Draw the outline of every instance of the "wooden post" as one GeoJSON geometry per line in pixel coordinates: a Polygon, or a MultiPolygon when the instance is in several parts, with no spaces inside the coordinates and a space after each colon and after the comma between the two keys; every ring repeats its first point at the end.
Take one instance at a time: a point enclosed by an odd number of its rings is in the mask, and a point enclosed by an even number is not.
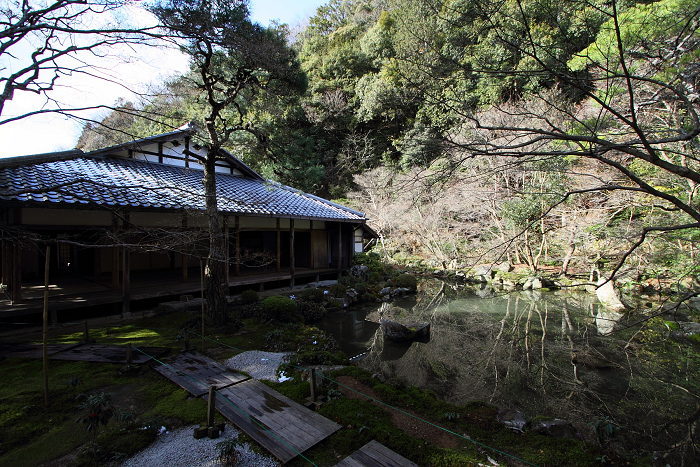
{"type": "Polygon", "coordinates": [[[130,312],[130,250],[127,248],[123,248],[123,295],[122,312],[122,316],[130,312]]]}
{"type": "MultiPolygon", "coordinates": [[[[182,282],[184,283],[188,282],[188,271],[189,266],[188,262],[189,258],[189,251],[187,247],[184,247],[182,253],[182,282]]],[[[188,224],[187,214],[186,211],[183,211],[181,221],[182,229],[186,232],[188,224]]]]}
{"type": "Polygon", "coordinates": [[[11,292],[12,304],[21,301],[22,297],[21,272],[22,270],[22,255],[21,246],[17,241],[13,245],[12,277],[11,292]]]}
{"type": "Polygon", "coordinates": [[[84,322],[84,340],[85,342],[89,342],[89,331],[88,324],[87,320],[85,321],[84,322]]]}
{"type": "Polygon", "coordinates": [[[129,365],[133,364],[133,356],[132,347],[131,343],[127,343],[126,346],[126,363],[129,365]]]}
{"type": "Polygon", "coordinates": [[[223,216],[223,227],[225,247],[226,260],[225,267],[225,275],[227,295],[229,294],[230,274],[230,241],[229,237],[230,231],[229,227],[228,216],[223,216]]]}
{"type": "Polygon", "coordinates": [[[45,407],[49,407],[49,394],[48,371],[47,331],[48,323],[48,302],[49,280],[50,252],[50,246],[46,246],[46,252],[44,282],[43,313],[43,350],[42,354],[43,360],[44,386],[44,397],[45,407]]]}
{"type": "Polygon", "coordinates": [[[290,286],[294,288],[295,282],[295,251],[294,244],[295,236],[294,223],[294,219],[290,219],[290,276],[291,274],[290,286]]]}
{"type": "Polygon", "coordinates": [[[235,215],[235,224],[234,228],[235,234],[235,259],[236,257],[235,266],[235,275],[236,277],[240,276],[240,217],[235,215]]]}
{"type": "Polygon", "coordinates": [[[188,263],[189,257],[189,253],[187,247],[183,247],[182,258],[182,282],[184,283],[188,281],[188,270],[189,266],[188,263]]]}
{"type": "Polygon", "coordinates": [[[311,368],[310,373],[310,391],[311,401],[314,402],[317,400],[316,376],[315,372],[315,368],[311,368]]]}
{"type": "Polygon", "coordinates": [[[310,267],[311,269],[315,269],[315,260],[314,245],[313,241],[314,237],[313,220],[310,220],[310,230],[309,239],[310,237],[309,244],[309,257],[310,267]]]}
{"type": "Polygon", "coordinates": [[[338,266],[338,270],[341,271],[342,269],[342,223],[338,222],[338,249],[337,256],[338,266]]]}
{"type": "Polygon", "coordinates": [[[200,257],[200,267],[201,289],[201,297],[202,301],[201,312],[201,352],[204,352],[205,342],[204,338],[205,332],[205,302],[204,279],[204,272],[203,261],[200,257]]]}
{"type": "Polygon", "coordinates": [[[215,419],[216,399],[216,391],[215,393],[216,387],[214,386],[210,386],[209,391],[208,399],[207,422],[207,427],[213,427],[215,419]]]}
{"type": "Polygon", "coordinates": [[[120,255],[120,247],[115,245],[112,249],[112,290],[118,290],[120,281],[119,278],[120,267],[119,263],[120,255]]]}
{"type": "Polygon", "coordinates": [[[276,221],[276,272],[280,273],[281,269],[281,237],[280,218],[277,218],[276,221]]]}

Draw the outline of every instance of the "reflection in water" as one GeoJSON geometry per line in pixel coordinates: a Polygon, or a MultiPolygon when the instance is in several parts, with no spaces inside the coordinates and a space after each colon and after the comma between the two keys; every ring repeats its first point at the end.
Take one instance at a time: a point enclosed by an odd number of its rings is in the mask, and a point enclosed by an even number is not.
{"type": "Polygon", "coordinates": [[[385,380],[399,379],[410,385],[434,391],[441,399],[460,405],[476,399],[502,407],[520,410],[530,417],[541,415],[569,419],[590,442],[593,438],[592,424],[606,417],[618,426],[626,427],[625,448],[645,446],[650,440],[661,444],[660,435],[648,426],[654,413],[656,426],[661,426],[677,413],[683,414],[688,395],[681,392],[676,401],[682,405],[659,410],[656,394],[662,389],[666,394],[669,390],[654,376],[646,356],[629,344],[629,338],[612,332],[621,315],[600,310],[596,295],[586,293],[540,292],[517,292],[501,295],[472,296],[449,300],[445,298],[445,283],[422,286],[433,290],[383,308],[383,317],[403,323],[431,321],[431,339],[428,343],[414,342],[401,345],[385,341],[379,327],[379,304],[374,304],[355,308],[345,313],[328,316],[319,326],[336,338],[348,356],[368,353],[358,364],[372,373],[381,374],[385,380]]]}

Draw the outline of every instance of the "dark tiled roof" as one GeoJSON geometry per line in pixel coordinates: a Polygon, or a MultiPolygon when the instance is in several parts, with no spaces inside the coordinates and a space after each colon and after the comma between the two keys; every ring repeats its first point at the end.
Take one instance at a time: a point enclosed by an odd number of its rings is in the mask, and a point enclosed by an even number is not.
{"type": "MultiPolygon", "coordinates": [[[[10,201],[67,204],[72,205],[97,205],[141,209],[204,209],[203,174],[201,170],[190,169],[129,159],[82,157],[77,153],[73,159],[42,162],[31,160],[25,165],[0,165],[0,199],[10,201]]],[[[278,184],[240,176],[217,173],[218,208],[220,212],[245,215],[336,220],[341,221],[365,220],[364,214],[323,199],[278,184]]]]}

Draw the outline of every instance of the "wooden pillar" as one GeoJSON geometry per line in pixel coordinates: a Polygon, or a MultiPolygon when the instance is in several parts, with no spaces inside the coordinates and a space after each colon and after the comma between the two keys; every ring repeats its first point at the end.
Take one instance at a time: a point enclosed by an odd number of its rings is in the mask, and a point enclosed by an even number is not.
{"type": "Polygon", "coordinates": [[[280,218],[277,218],[276,221],[276,272],[280,273],[281,269],[281,235],[280,218]]]}
{"type": "Polygon", "coordinates": [[[207,422],[207,427],[212,427],[214,426],[216,406],[216,386],[210,386],[209,390],[208,399],[207,422]]]}
{"type": "Polygon", "coordinates": [[[9,242],[2,240],[2,269],[1,273],[0,282],[4,284],[8,284],[11,280],[11,274],[10,276],[11,266],[11,255],[10,246],[9,242]]]}
{"type": "MultiPolygon", "coordinates": [[[[101,276],[102,268],[102,248],[96,248],[92,250],[94,255],[93,261],[94,267],[94,272],[93,272],[95,283],[99,282],[101,276]]],[[[104,240],[99,243],[104,244],[104,240]]]]}
{"type": "MultiPolygon", "coordinates": [[[[184,283],[188,281],[189,259],[189,251],[187,247],[184,247],[182,253],[182,282],[184,283]]],[[[183,231],[187,231],[187,213],[183,211],[182,216],[182,220],[181,222],[183,231]]]]}
{"type": "Polygon", "coordinates": [[[225,255],[226,259],[225,266],[225,279],[226,283],[227,293],[228,295],[228,289],[230,282],[230,257],[231,259],[230,250],[230,241],[229,237],[230,231],[229,227],[228,216],[223,216],[223,226],[225,249],[225,255]]]}
{"type": "Polygon", "coordinates": [[[315,368],[311,368],[310,371],[310,379],[309,377],[310,385],[310,397],[312,402],[316,402],[317,398],[316,377],[315,368]]]}
{"type": "Polygon", "coordinates": [[[45,407],[49,407],[49,392],[48,369],[48,355],[47,344],[48,322],[49,285],[50,250],[50,246],[46,246],[46,254],[44,276],[43,312],[43,338],[42,355],[43,365],[44,387],[45,407]]]}
{"type": "Polygon", "coordinates": [[[343,224],[339,222],[338,225],[338,243],[337,258],[338,270],[342,270],[342,226],[343,224]]]}
{"type": "Polygon", "coordinates": [[[295,240],[294,219],[290,219],[290,273],[291,277],[290,284],[293,288],[295,284],[295,244],[294,246],[295,240]]]}
{"type": "Polygon", "coordinates": [[[22,298],[21,282],[22,262],[22,251],[19,242],[14,242],[12,250],[13,250],[12,273],[11,295],[13,303],[19,302],[22,298]]]}
{"type": "Polygon", "coordinates": [[[309,257],[310,267],[311,269],[315,269],[315,262],[314,247],[313,238],[314,240],[313,220],[310,220],[310,230],[309,257]]]}
{"type": "Polygon", "coordinates": [[[120,281],[119,277],[120,269],[120,247],[115,245],[112,249],[112,281],[112,290],[119,290],[120,281]]]}
{"type": "Polygon", "coordinates": [[[122,314],[130,313],[130,250],[127,248],[123,248],[123,272],[122,270],[123,278],[123,293],[122,314]]]}
{"type": "Polygon", "coordinates": [[[234,228],[235,234],[235,276],[240,276],[240,258],[241,260],[240,251],[240,217],[235,215],[235,224],[234,228]]]}

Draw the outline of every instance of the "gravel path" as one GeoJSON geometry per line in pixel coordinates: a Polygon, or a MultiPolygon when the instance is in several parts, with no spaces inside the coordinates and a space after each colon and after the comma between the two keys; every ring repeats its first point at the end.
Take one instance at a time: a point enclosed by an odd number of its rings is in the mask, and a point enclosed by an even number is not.
{"type": "Polygon", "coordinates": [[[278,382],[276,371],[280,364],[284,363],[284,358],[292,352],[284,352],[280,353],[257,351],[248,351],[234,356],[226,362],[226,366],[233,370],[246,372],[253,378],[260,380],[261,379],[278,382]]]}
{"type": "MultiPolygon", "coordinates": [[[[221,465],[216,459],[218,455],[215,444],[229,439],[236,438],[240,432],[229,424],[218,439],[203,438],[198,440],[193,437],[193,430],[198,427],[194,425],[162,434],[148,447],[123,463],[121,467],[152,467],[156,466],[179,467],[217,467],[221,465]]],[[[280,467],[280,463],[272,457],[254,453],[248,444],[244,444],[238,449],[240,460],[236,467],[280,467]]]]}

